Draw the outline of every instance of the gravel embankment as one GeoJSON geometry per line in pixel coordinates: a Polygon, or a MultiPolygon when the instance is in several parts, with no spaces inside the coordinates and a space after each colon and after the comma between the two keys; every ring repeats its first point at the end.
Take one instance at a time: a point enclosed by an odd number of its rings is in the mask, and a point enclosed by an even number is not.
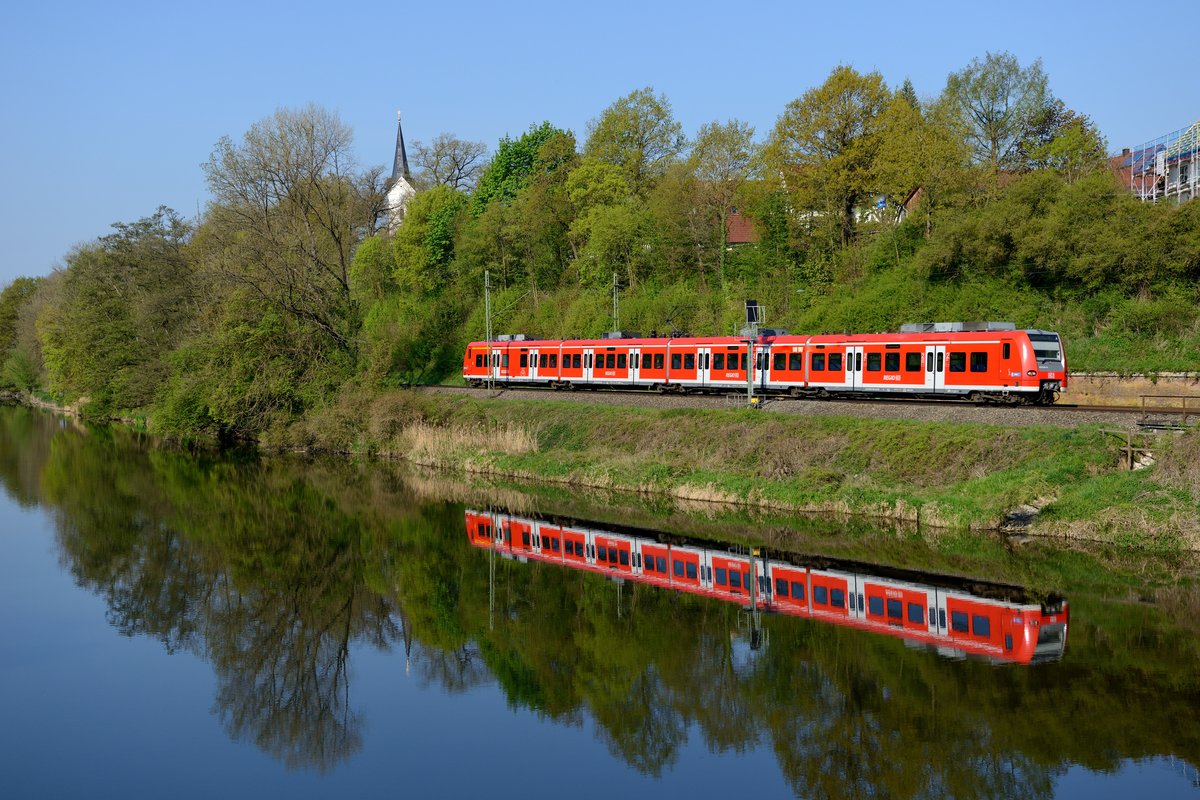
{"type": "MultiPolygon", "coordinates": [[[[1139,416],[1135,413],[1078,410],[1062,407],[1028,407],[978,406],[954,403],[887,401],[824,401],[782,399],[768,401],[763,408],[764,413],[788,413],[818,416],[852,416],[868,418],[970,423],[1012,426],[1046,425],[1073,427],[1083,424],[1100,424],[1114,428],[1135,430],[1139,416]]],[[[683,408],[731,409],[744,406],[744,396],[736,399],[720,396],[687,396],[595,391],[556,391],[532,389],[503,389],[492,392],[461,387],[425,387],[422,391],[472,396],[482,399],[490,396],[495,399],[544,400],[668,409],[683,408]]]]}

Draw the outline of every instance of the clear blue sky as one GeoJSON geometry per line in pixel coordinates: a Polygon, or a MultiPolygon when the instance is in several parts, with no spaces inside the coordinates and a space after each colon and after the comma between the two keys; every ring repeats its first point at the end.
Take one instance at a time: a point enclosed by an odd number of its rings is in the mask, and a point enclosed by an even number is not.
{"type": "Polygon", "coordinates": [[[406,139],[426,139],[442,131],[489,144],[545,119],[583,135],[587,122],[615,99],[641,86],[666,93],[687,132],[712,119],[742,118],[765,136],[788,101],[821,82],[838,63],[880,72],[893,88],[909,77],[922,97],[940,93],[947,75],[988,51],[1012,51],[1024,65],[1042,57],[1055,95],[1095,120],[1114,151],[1186,126],[1200,118],[1200,34],[1195,0],[1137,5],[1108,3],[932,3],[670,2],[610,0],[579,7],[570,2],[320,4],[304,2],[12,2],[0,28],[2,170],[0,286],[19,275],[46,275],[74,245],[106,234],[112,222],[138,220],[163,203],[190,217],[207,201],[201,164],[221,135],[236,137],[279,107],[317,103],[335,111],[354,129],[356,154],[362,164],[390,164],[396,109],[404,110],[406,139]]]}

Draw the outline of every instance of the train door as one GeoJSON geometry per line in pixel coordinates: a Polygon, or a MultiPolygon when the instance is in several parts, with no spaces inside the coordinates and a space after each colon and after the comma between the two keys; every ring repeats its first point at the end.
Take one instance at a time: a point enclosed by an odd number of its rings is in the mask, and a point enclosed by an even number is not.
{"type": "Polygon", "coordinates": [[[499,373],[500,353],[498,349],[493,347],[489,347],[487,352],[489,361],[489,376],[493,381],[499,378],[499,373]]]}
{"type": "Polygon", "coordinates": [[[712,380],[711,370],[712,354],[712,347],[699,347],[697,353],[697,379],[700,385],[706,387],[710,385],[712,380]]]}
{"type": "Polygon", "coordinates": [[[944,389],[944,375],[946,356],[946,347],[942,345],[927,345],[925,349],[925,382],[924,386],[927,391],[936,392],[944,389]]]}
{"type": "Polygon", "coordinates": [[[846,365],[846,387],[854,389],[861,388],[862,382],[863,358],[863,346],[847,346],[845,349],[846,365]]]}
{"type": "Polygon", "coordinates": [[[532,380],[536,380],[538,377],[538,349],[532,349],[529,353],[529,362],[528,377],[532,380]]]}
{"type": "Polygon", "coordinates": [[[768,347],[762,346],[755,349],[755,372],[754,381],[757,390],[765,387],[767,383],[768,372],[770,364],[770,351],[768,347]]]}
{"type": "Polygon", "coordinates": [[[586,348],[583,352],[583,381],[589,383],[593,381],[594,359],[595,357],[593,348],[586,348]]]}
{"type": "Polygon", "coordinates": [[[629,380],[634,383],[638,383],[640,376],[640,351],[637,347],[629,350],[629,380]]]}

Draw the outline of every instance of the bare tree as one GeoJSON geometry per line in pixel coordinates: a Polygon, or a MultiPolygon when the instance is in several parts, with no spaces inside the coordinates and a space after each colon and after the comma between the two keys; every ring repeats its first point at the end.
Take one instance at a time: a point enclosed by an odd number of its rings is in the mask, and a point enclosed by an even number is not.
{"type": "Polygon", "coordinates": [[[439,133],[428,145],[417,140],[413,145],[413,160],[417,169],[415,180],[419,188],[425,189],[440,185],[445,185],[459,191],[469,191],[473,189],[486,164],[487,147],[484,143],[462,140],[450,133],[439,133]]]}

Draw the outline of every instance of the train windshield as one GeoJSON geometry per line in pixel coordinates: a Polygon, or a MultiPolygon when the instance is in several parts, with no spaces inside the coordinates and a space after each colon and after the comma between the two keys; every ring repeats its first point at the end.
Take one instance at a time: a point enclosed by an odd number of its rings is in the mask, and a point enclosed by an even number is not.
{"type": "Polygon", "coordinates": [[[1066,623],[1055,623],[1041,626],[1032,661],[1040,662],[1060,659],[1065,649],[1066,641],[1066,623]]]}
{"type": "Polygon", "coordinates": [[[1051,333],[1042,334],[1030,333],[1029,338],[1033,345],[1036,359],[1039,364],[1050,362],[1062,362],[1062,354],[1061,343],[1058,335],[1051,333]]]}

